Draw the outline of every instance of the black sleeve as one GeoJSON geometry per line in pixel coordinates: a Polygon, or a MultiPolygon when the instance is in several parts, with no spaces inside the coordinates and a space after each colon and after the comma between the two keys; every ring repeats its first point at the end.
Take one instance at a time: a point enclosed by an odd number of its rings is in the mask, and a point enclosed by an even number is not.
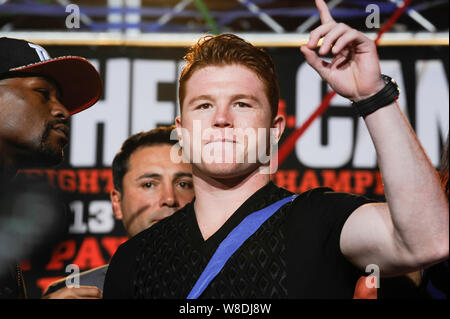
{"type": "Polygon", "coordinates": [[[105,299],[132,299],[134,296],[133,290],[134,284],[133,285],[134,271],[137,251],[136,240],[130,239],[119,247],[113,256],[107,271],[104,284],[103,297],[105,299]]]}
{"type": "Polygon", "coordinates": [[[358,208],[363,205],[374,201],[365,197],[349,193],[334,192],[329,188],[320,195],[322,201],[326,204],[323,213],[323,218],[325,222],[329,227],[330,245],[327,246],[330,252],[329,253],[337,256],[339,263],[348,270],[355,271],[355,275],[362,276],[366,275],[363,270],[359,269],[348,261],[346,257],[342,253],[340,247],[340,240],[343,227],[349,216],[358,208]]]}
{"type": "MultiPolygon", "coordinates": [[[[300,298],[308,297],[317,298],[352,298],[357,279],[366,274],[350,262],[342,253],[340,247],[340,240],[342,229],[349,216],[360,206],[374,201],[365,197],[347,193],[339,193],[327,188],[318,188],[303,193],[295,200],[293,209],[294,215],[291,220],[290,231],[293,240],[292,257],[297,269],[291,269],[294,278],[298,278],[298,282],[305,282],[310,283],[306,295],[299,294],[294,296],[300,298]],[[308,243],[303,246],[303,253],[299,255],[297,247],[300,243],[308,243]]],[[[298,290],[294,286],[293,291],[298,290]]]]}

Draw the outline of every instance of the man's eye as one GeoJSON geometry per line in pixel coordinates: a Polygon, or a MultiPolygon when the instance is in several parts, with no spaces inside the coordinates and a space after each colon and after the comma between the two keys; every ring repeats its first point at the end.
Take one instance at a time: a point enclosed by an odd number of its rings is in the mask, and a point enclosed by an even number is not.
{"type": "Polygon", "coordinates": [[[236,102],[235,105],[236,106],[240,108],[250,107],[250,105],[244,102],[236,102]]]}
{"type": "Polygon", "coordinates": [[[146,188],[150,188],[154,186],[155,185],[151,182],[147,182],[141,185],[143,186],[141,187],[146,188]]]}
{"type": "Polygon", "coordinates": [[[203,109],[201,110],[208,109],[211,107],[211,104],[207,103],[205,103],[200,105],[196,108],[199,109],[203,109]]]}
{"type": "Polygon", "coordinates": [[[191,189],[193,188],[193,184],[191,182],[187,182],[183,181],[179,183],[179,186],[186,189],[191,189]]]}
{"type": "Polygon", "coordinates": [[[36,89],[36,91],[40,93],[46,100],[49,100],[50,98],[50,91],[46,89],[40,88],[41,89],[36,89]]]}

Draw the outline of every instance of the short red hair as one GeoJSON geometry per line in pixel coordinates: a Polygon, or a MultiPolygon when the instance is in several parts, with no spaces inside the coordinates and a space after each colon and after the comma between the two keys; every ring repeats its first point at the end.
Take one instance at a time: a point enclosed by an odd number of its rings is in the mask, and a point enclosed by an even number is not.
{"type": "Polygon", "coordinates": [[[272,60],[269,55],[262,50],[255,47],[238,36],[231,34],[222,34],[216,36],[208,35],[203,37],[194,45],[189,50],[183,59],[187,62],[181,73],[179,81],[179,93],[180,111],[182,111],[182,104],[186,94],[185,89],[187,82],[195,71],[208,66],[216,66],[236,64],[242,65],[253,71],[260,78],[264,85],[266,90],[266,94],[271,107],[272,119],[277,115],[278,110],[279,90],[277,74],[272,60]]]}

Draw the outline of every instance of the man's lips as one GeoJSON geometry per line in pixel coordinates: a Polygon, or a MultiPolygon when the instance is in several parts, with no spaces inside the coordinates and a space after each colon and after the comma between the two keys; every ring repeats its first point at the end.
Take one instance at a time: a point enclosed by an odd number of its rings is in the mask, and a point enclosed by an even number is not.
{"type": "Polygon", "coordinates": [[[220,138],[218,139],[214,139],[207,142],[206,145],[208,144],[215,143],[231,143],[236,144],[237,142],[236,140],[224,138],[220,138]]]}
{"type": "Polygon", "coordinates": [[[174,214],[179,208],[174,209],[172,208],[170,209],[163,209],[157,212],[155,212],[155,215],[157,215],[152,218],[152,223],[155,223],[160,221],[174,214]]]}
{"type": "Polygon", "coordinates": [[[59,135],[63,137],[68,141],[69,129],[66,125],[62,124],[58,124],[54,126],[53,125],[52,130],[55,132],[59,135]]]}

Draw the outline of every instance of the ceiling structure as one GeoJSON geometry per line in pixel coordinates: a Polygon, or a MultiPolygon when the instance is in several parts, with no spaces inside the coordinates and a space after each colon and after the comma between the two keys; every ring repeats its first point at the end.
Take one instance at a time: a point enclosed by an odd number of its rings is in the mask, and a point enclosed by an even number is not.
{"type": "MultiPolygon", "coordinates": [[[[79,8],[79,26],[74,28],[72,23],[71,32],[97,32],[174,33],[195,33],[210,32],[215,33],[232,32],[285,34],[290,33],[305,33],[317,26],[318,18],[313,0],[302,1],[284,0],[111,0],[77,0],[71,2],[67,0],[0,0],[0,32],[33,31],[47,32],[52,31],[62,32],[68,29],[68,20],[74,22],[74,15],[79,8]]],[[[448,16],[449,10],[449,0],[416,0],[411,2],[406,11],[389,32],[448,32],[449,28],[448,16]]],[[[373,32],[372,28],[368,28],[367,19],[374,22],[374,9],[379,13],[379,20],[382,25],[403,2],[398,0],[326,0],[332,8],[332,13],[336,20],[347,24],[364,32],[373,32]]]]}

